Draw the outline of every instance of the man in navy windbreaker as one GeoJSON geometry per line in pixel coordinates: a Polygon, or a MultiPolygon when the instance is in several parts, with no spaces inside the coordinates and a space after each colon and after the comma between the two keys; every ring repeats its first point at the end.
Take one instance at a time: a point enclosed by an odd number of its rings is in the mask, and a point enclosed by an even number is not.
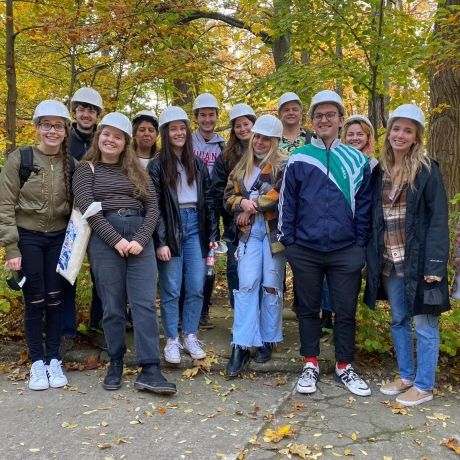
{"type": "Polygon", "coordinates": [[[356,149],[341,143],[339,139],[339,129],[343,124],[345,108],[339,94],[326,90],[318,93],[313,97],[309,113],[316,133],[310,143],[293,151],[287,164],[279,201],[279,239],[286,249],[286,255],[293,271],[298,301],[298,313],[301,348],[300,352],[305,358],[305,364],[297,385],[297,391],[301,393],[312,393],[316,391],[316,384],[319,379],[318,357],[320,353],[320,314],[323,280],[326,276],[335,315],[334,334],[336,362],[335,375],[352,393],[362,396],[370,395],[370,388],[351,367],[355,345],[355,317],[357,300],[361,285],[361,271],[365,262],[365,248],[370,230],[370,209],[371,203],[370,180],[370,169],[367,157],[356,149]]]}

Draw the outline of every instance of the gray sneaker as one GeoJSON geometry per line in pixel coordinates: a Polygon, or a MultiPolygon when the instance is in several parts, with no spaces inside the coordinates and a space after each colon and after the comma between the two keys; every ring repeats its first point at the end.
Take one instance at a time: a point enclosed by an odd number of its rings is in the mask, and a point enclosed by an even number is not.
{"type": "Polygon", "coordinates": [[[184,348],[186,352],[190,354],[191,358],[197,360],[206,358],[206,353],[202,347],[203,343],[199,341],[195,334],[188,334],[184,339],[184,348]]]}

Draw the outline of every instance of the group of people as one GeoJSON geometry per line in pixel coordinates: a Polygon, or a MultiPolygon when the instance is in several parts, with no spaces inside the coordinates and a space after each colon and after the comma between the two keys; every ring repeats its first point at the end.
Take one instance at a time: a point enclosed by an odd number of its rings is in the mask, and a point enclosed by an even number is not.
{"type": "Polygon", "coordinates": [[[56,100],[41,101],[33,116],[39,144],[33,146],[33,166],[26,180],[22,180],[24,148],[11,152],[0,176],[0,242],[6,249],[6,268],[24,273],[25,333],[32,363],[28,387],[34,390],[65,386],[68,381],[62,369],[62,356],[75,338],[75,288],[62,280],[55,270],[73,202],[83,214],[94,202],[102,209],[87,220],[92,230],[88,251],[94,288],[89,329],[95,333],[101,320],[110,363],[102,386],[109,390],[119,389],[122,382],[127,304],[132,318],[139,373],[134,387],[162,394],[176,393],[176,387],[162,376],[155,304],[158,276],[162,325],[165,337],[164,358],[168,363],[180,364],[182,349],[194,359],[206,358],[205,346],[198,338],[199,328],[212,328],[208,310],[215,277],[206,275],[206,255],[224,244],[227,249],[227,278],[230,304],[234,309],[230,359],[225,372],[230,378],[240,375],[251,358],[251,348],[256,347],[255,362],[270,361],[273,347],[282,341],[283,286],[287,259],[294,275],[294,296],[304,365],[296,386],[299,393],[315,393],[320,374],[319,365],[322,299],[326,290],[334,316],[335,378],[355,395],[368,396],[372,390],[352,367],[355,345],[356,309],[364,265],[368,265],[365,302],[374,309],[377,299],[389,299],[392,317],[391,327],[400,377],[379,388],[383,394],[396,395],[399,403],[412,406],[432,399],[439,348],[438,315],[449,308],[447,262],[449,254],[448,205],[438,165],[426,155],[423,147],[424,115],[415,104],[401,104],[390,116],[381,153],[374,158],[375,130],[367,117],[356,114],[345,120],[345,105],[337,92],[326,90],[315,93],[307,113],[315,132],[302,129],[302,100],[292,91],[279,97],[278,114],[257,116],[249,104],[236,104],[229,112],[230,135],[227,142],[216,131],[220,107],[216,98],[210,93],[199,94],[193,105],[194,133],[187,113],[181,107],[169,106],[157,117],[147,109],[136,114],[132,121],[119,112],[108,113],[97,123],[103,109],[102,98],[93,88],[80,88],[70,100],[74,124],[66,107],[56,100]],[[417,340],[417,353],[414,359],[412,319],[417,340]],[[43,317],[46,330],[44,350],[42,342],[43,317]]]}

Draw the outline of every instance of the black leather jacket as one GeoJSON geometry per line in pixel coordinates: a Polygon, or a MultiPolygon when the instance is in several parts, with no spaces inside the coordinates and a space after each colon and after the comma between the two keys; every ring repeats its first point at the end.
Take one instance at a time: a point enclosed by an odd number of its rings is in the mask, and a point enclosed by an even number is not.
{"type": "MultiPolygon", "coordinates": [[[[165,184],[160,159],[156,158],[150,162],[147,169],[153,181],[157,193],[160,212],[158,224],[153,236],[156,247],[169,246],[172,258],[181,255],[181,237],[180,214],[177,193],[176,189],[165,184]]],[[[206,166],[200,158],[195,157],[195,178],[197,186],[197,195],[198,199],[197,208],[199,215],[200,239],[203,258],[206,257],[209,250],[209,242],[216,242],[218,238],[217,225],[215,210],[215,201],[213,196],[209,174],[206,166]]]]}

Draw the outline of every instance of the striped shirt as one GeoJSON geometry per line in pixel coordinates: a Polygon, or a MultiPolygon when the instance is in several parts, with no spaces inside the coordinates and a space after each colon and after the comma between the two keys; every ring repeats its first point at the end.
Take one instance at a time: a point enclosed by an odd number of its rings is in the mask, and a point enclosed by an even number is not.
{"type": "Polygon", "coordinates": [[[120,164],[96,163],[94,175],[88,163],[84,162],[79,165],[73,176],[73,190],[76,204],[83,214],[92,202],[102,202],[102,211],[87,219],[91,227],[109,246],[115,246],[123,237],[104,216],[104,211],[116,210],[123,208],[135,209],[145,212],[144,222],[132,238],[144,248],[151,238],[159,217],[159,211],[156,194],[153,189],[154,185],[150,184],[150,192],[146,200],[135,197],[134,186],[125,173],[122,173],[120,164]]]}
{"type": "Polygon", "coordinates": [[[405,244],[405,232],[407,193],[408,182],[406,182],[400,187],[394,188],[389,176],[386,173],[383,178],[382,187],[382,201],[384,220],[384,249],[383,256],[384,264],[382,272],[383,276],[389,276],[394,268],[397,276],[404,276],[405,244]]]}

